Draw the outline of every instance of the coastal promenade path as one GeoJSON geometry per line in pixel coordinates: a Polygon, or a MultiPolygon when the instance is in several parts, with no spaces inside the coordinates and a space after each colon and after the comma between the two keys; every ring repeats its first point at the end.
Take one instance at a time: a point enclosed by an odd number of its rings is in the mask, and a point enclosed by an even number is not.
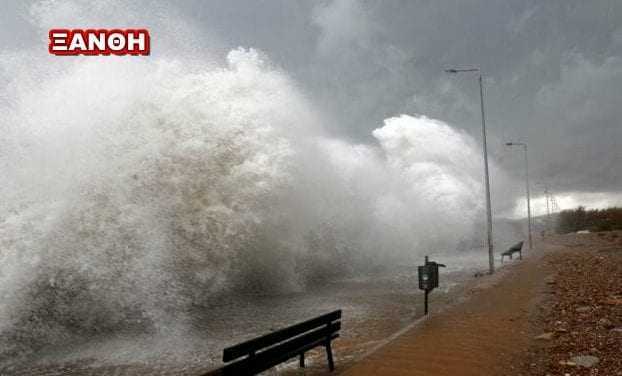
{"type": "Polygon", "coordinates": [[[343,375],[408,375],[412,376],[477,375],[520,375],[528,359],[528,350],[538,331],[534,318],[539,312],[538,307],[546,291],[546,278],[551,265],[542,258],[543,251],[534,250],[523,261],[504,268],[497,274],[485,277],[473,288],[465,301],[454,305],[439,313],[434,313],[393,340],[341,373],[343,375]]]}

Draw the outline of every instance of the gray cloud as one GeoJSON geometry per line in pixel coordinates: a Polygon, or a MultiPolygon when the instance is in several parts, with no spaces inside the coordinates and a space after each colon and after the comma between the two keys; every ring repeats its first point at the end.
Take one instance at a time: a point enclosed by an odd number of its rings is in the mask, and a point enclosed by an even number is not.
{"type": "Polygon", "coordinates": [[[363,47],[369,43],[369,39],[374,33],[374,28],[368,17],[366,10],[362,3],[356,0],[337,0],[332,2],[320,5],[314,8],[312,19],[314,24],[319,27],[321,35],[318,42],[318,49],[320,53],[331,56],[337,49],[346,48],[356,45],[363,47]]]}

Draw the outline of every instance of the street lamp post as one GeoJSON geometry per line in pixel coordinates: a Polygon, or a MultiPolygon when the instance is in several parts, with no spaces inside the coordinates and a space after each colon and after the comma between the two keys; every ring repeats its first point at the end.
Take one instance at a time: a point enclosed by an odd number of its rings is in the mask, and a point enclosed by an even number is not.
{"type": "Polygon", "coordinates": [[[526,143],[507,142],[505,146],[522,146],[524,151],[525,171],[526,196],[527,203],[528,225],[528,229],[529,249],[531,250],[533,246],[532,239],[532,224],[530,204],[530,189],[529,184],[528,161],[528,149],[526,143]]]}
{"type": "Polygon", "coordinates": [[[551,214],[549,200],[550,202],[550,194],[548,186],[547,186],[544,191],[546,200],[547,216],[547,221],[546,232],[550,232],[551,230],[551,214]]]}
{"type": "Polygon", "coordinates": [[[465,72],[478,72],[479,76],[480,98],[481,115],[482,125],[482,135],[483,155],[485,179],[486,208],[487,212],[487,240],[489,259],[489,270],[490,274],[494,274],[494,257],[492,231],[492,212],[491,205],[490,186],[489,171],[487,151],[486,125],[485,120],[484,102],[483,81],[481,70],[478,68],[470,68],[468,69],[446,69],[445,72],[455,74],[465,72]]]}
{"type": "Polygon", "coordinates": [[[542,188],[544,194],[546,209],[546,216],[545,235],[552,230],[552,218],[551,216],[553,207],[553,198],[552,193],[550,187],[547,183],[539,182],[538,181],[533,184],[542,188]]]}

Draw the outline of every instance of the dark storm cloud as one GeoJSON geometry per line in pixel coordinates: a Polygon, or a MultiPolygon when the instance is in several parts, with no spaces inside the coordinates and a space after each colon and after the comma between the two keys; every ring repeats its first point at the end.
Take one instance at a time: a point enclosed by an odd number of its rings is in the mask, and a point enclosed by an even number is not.
{"type": "MultiPolygon", "coordinates": [[[[217,45],[223,52],[241,45],[261,49],[276,64],[294,78],[317,106],[334,121],[325,127],[334,135],[364,142],[369,141],[371,131],[381,125],[383,119],[401,113],[419,113],[446,121],[479,139],[479,101],[475,76],[447,76],[442,69],[451,66],[479,66],[484,70],[491,153],[509,171],[520,171],[521,155],[502,146],[505,140],[528,142],[531,150],[533,180],[547,182],[560,191],[619,192],[622,185],[620,141],[622,137],[622,106],[618,92],[622,84],[622,2],[615,0],[550,0],[495,1],[479,0],[441,1],[376,1],[366,0],[296,1],[285,0],[263,1],[238,0],[179,2],[169,6],[207,35],[220,41],[217,45]]],[[[20,30],[19,22],[10,20],[4,13],[2,23],[20,30]]],[[[198,41],[197,48],[215,48],[214,42],[204,46],[198,41]]],[[[7,32],[2,32],[0,42],[9,40],[7,32]]],[[[144,1],[145,6],[153,6],[158,2],[144,1]]]]}

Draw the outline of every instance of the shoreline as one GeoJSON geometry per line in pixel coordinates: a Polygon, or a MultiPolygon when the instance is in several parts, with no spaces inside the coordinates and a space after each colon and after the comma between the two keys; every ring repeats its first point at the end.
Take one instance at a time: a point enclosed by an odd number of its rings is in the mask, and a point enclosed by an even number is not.
{"type": "MultiPolygon", "coordinates": [[[[309,292],[304,295],[314,295],[324,307],[329,307],[333,304],[345,304],[344,299],[351,304],[369,305],[376,307],[346,317],[343,321],[342,337],[334,343],[334,351],[337,369],[335,374],[340,374],[364,361],[410,332],[416,331],[438,316],[462,306],[468,306],[473,298],[482,293],[495,289],[508,278],[509,275],[526,262],[534,262],[544,256],[543,252],[525,253],[523,262],[507,262],[493,275],[473,276],[480,273],[473,268],[451,272],[441,278],[441,290],[431,294],[430,316],[422,316],[423,294],[417,288],[413,267],[407,268],[393,279],[374,278],[376,289],[366,290],[369,286],[356,278],[334,283],[337,293],[328,294],[334,302],[323,301],[320,295],[315,296],[316,292],[309,292]],[[399,285],[399,289],[393,290],[385,288],[387,284],[399,285]],[[344,296],[339,294],[357,292],[357,296],[344,296]]],[[[15,372],[6,374],[24,375],[37,374],[33,371],[41,370],[41,375],[56,370],[61,374],[81,375],[100,374],[105,375],[120,372],[124,375],[141,375],[157,371],[161,375],[197,375],[214,368],[206,357],[207,349],[203,347],[196,353],[200,358],[192,358],[192,354],[183,355],[188,359],[172,362],[118,361],[117,363],[79,356],[68,362],[44,362],[35,367],[18,368],[15,372]]],[[[307,354],[307,367],[303,370],[298,369],[295,359],[278,367],[275,372],[286,375],[328,375],[323,349],[317,349],[307,354]]],[[[215,356],[219,356],[222,346],[218,344],[215,356]]],[[[276,323],[263,323],[272,326],[276,323]]],[[[199,348],[201,343],[197,341],[199,348]]]]}
{"type": "MultiPolygon", "coordinates": [[[[191,313],[194,324],[192,333],[162,340],[147,334],[116,333],[83,339],[60,346],[49,346],[35,353],[25,361],[12,367],[0,367],[0,375],[67,374],[76,375],[107,374],[140,375],[155,371],[162,375],[196,375],[219,366],[222,348],[240,341],[333,309],[344,308],[343,335],[336,344],[335,355],[337,365],[350,365],[422,317],[423,293],[417,289],[416,266],[405,266],[385,273],[356,277],[330,282],[324,287],[287,295],[253,297],[233,296],[213,307],[203,307],[191,313]]],[[[441,277],[441,285],[431,296],[431,312],[458,300],[470,282],[476,266],[470,253],[464,253],[467,262],[463,270],[457,269],[441,277]]],[[[308,358],[307,374],[314,374],[314,367],[321,375],[325,365],[324,355],[311,352],[308,358]]],[[[285,364],[278,368],[286,374],[291,367],[285,364]]]]}

